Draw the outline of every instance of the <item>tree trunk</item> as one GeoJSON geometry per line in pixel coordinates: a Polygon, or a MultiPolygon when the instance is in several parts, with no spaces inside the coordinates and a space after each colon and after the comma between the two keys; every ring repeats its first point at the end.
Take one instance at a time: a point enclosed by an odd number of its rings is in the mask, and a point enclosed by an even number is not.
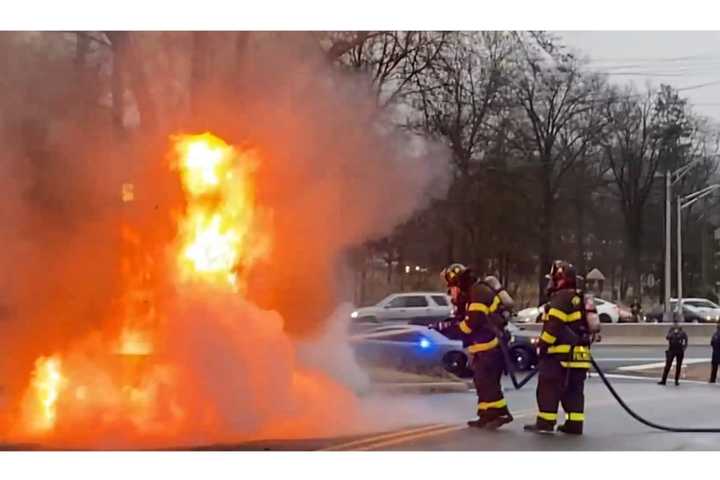
{"type": "Polygon", "coordinates": [[[552,260],[551,256],[553,251],[551,251],[553,240],[553,209],[554,205],[550,182],[550,166],[549,162],[544,162],[542,169],[542,174],[543,180],[542,184],[543,192],[543,201],[540,224],[540,239],[539,252],[538,275],[538,294],[539,304],[544,302],[546,280],[545,276],[549,270],[552,260]]]}
{"type": "Polygon", "coordinates": [[[81,78],[82,79],[87,56],[89,49],[89,40],[86,35],[82,32],[76,32],[76,50],[75,54],[74,63],[76,70],[81,78]]]}
{"type": "Polygon", "coordinates": [[[207,87],[209,64],[209,50],[210,32],[206,32],[199,31],[193,33],[192,64],[191,68],[190,97],[191,113],[194,118],[199,118],[202,112],[203,98],[207,87]]]}
{"type": "Polygon", "coordinates": [[[115,130],[118,137],[123,137],[125,133],[124,126],[124,102],[125,80],[125,74],[127,66],[127,32],[105,32],[110,42],[113,58],[111,84],[112,108],[112,119],[115,130]]]}
{"type": "Polygon", "coordinates": [[[582,275],[586,275],[587,271],[585,256],[585,224],[584,220],[585,212],[585,203],[583,199],[582,192],[579,187],[581,183],[577,182],[578,189],[574,204],[576,212],[576,223],[575,227],[576,241],[576,260],[577,272],[582,275]]]}

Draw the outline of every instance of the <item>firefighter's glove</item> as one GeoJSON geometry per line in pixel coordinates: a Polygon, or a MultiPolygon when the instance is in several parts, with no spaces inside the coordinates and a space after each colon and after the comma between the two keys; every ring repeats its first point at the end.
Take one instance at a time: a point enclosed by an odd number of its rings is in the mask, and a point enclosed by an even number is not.
{"type": "Polygon", "coordinates": [[[441,332],[450,328],[453,322],[451,321],[441,321],[428,325],[429,328],[436,331],[441,332]]]}

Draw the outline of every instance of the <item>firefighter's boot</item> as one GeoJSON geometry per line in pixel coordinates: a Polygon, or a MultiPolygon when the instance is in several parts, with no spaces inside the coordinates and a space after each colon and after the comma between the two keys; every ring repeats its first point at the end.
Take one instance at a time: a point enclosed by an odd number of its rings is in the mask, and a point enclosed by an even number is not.
{"type": "Polygon", "coordinates": [[[538,422],[534,424],[529,424],[524,426],[524,431],[541,434],[554,434],[554,428],[552,424],[547,424],[538,422]]]}
{"type": "Polygon", "coordinates": [[[487,424],[485,428],[489,430],[495,430],[508,423],[512,422],[514,419],[509,412],[498,416],[494,418],[487,424]]]}
{"type": "Polygon", "coordinates": [[[577,435],[583,435],[583,426],[582,422],[569,421],[564,424],[557,427],[558,431],[566,434],[577,435]]]}
{"type": "Polygon", "coordinates": [[[469,427],[476,428],[483,428],[493,419],[486,417],[479,417],[479,418],[472,420],[468,421],[467,424],[469,427]]]}

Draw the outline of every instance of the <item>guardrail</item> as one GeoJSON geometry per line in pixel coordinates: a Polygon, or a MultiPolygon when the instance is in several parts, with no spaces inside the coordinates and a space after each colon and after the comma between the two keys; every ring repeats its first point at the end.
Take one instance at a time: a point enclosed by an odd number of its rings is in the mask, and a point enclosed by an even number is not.
{"type": "MultiPolygon", "coordinates": [[[[601,344],[626,345],[667,345],[665,338],[672,324],[666,323],[642,323],[638,324],[602,324],[601,336],[602,336],[601,344]]],[[[682,324],[682,328],[688,334],[689,345],[709,345],[710,339],[717,328],[717,324],[682,324]]],[[[541,324],[515,324],[521,329],[527,331],[540,332],[541,324]]]]}

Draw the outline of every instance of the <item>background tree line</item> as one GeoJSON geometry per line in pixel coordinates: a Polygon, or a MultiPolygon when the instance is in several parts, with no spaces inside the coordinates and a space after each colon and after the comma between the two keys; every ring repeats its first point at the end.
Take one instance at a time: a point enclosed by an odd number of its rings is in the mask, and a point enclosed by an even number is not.
{"type": "MultiPolygon", "coordinates": [[[[338,71],[366,73],[380,114],[400,128],[446,145],[451,153],[451,185],[426,207],[384,239],[376,239],[348,253],[348,262],[355,275],[355,302],[365,304],[394,289],[440,288],[437,272],[454,260],[500,276],[524,303],[534,303],[551,260],[560,257],[573,261],[582,273],[597,267],[607,276],[607,288],[622,299],[643,296],[646,302],[656,302],[662,292],[664,173],[692,162],[697,164],[675,190],[685,195],[716,180],[719,128],[710,120],[694,113],[683,93],[669,84],[644,88],[610,83],[602,73],[590,70],[583,58],[546,32],[378,32],[255,33],[251,32],[95,32],[11,33],[0,35],[0,49],[7,85],[22,69],[22,87],[4,91],[3,105],[38,114],[4,119],[4,128],[13,129],[24,141],[28,155],[38,161],[52,153],[41,148],[51,120],[72,116],[80,122],[107,123],[108,140],[118,152],[131,148],[133,136],[149,137],[169,123],[183,121],[202,127],[202,93],[216,84],[228,84],[241,96],[243,79],[237,77],[246,51],[265,36],[292,35],[316,49],[338,71]],[[72,112],[53,103],[57,96],[74,99],[72,112]],[[48,71],[63,73],[48,84],[48,71]]],[[[707,296],[715,284],[713,199],[696,204],[683,216],[686,293],[707,296]]]]}

